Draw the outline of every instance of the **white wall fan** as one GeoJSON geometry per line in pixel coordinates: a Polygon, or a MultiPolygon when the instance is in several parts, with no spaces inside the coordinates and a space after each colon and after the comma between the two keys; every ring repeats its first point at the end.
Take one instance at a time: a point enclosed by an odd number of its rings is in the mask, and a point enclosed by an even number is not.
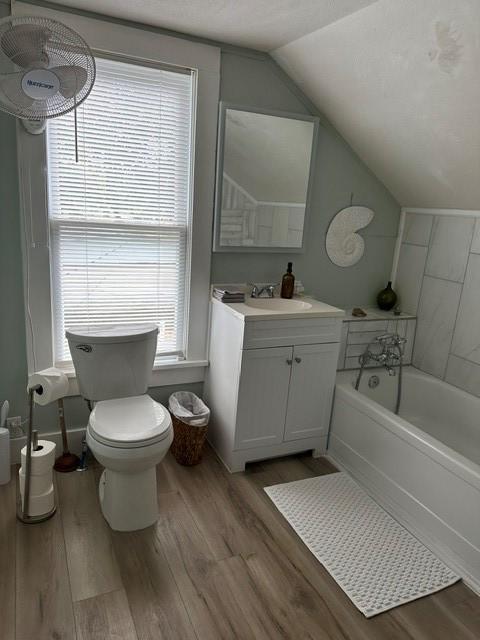
{"type": "Polygon", "coordinates": [[[74,109],[76,125],[76,109],[88,96],[94,84],[96,71],[95,60],[90,48],[80,35],[62,23],[49,18],[28,16],[16,17],[10,16],[0,21],[0,109],[21,119],[29,133],[41,133],[45,128],[46,120],[63,115],[74,109]]]}

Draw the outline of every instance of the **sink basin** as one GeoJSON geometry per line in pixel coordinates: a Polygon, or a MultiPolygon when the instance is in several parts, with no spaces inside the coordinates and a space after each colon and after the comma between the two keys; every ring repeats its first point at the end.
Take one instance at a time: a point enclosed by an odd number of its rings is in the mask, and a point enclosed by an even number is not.
{"type": "Polygon", "coordinates": [[[304,311],[312,308],[312,304],[298,300],[294,300],[278,298],[248,298],[245,303],[251,307],[268,311],[287,312],[293,312],[304,311]]]}

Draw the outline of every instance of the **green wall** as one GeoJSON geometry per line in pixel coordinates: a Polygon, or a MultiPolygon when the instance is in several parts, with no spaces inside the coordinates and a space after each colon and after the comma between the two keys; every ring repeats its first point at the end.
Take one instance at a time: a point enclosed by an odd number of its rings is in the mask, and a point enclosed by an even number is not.
{"type": "Polygon", "coordinates": [[[17,412],[23,401],[23,393],[26,382],[26,359],[22,272],[22,261],[20,251],[20,226],[15,129],[15,122],[13,118],[0,112],[0,400],[8,398],[17,412]]]}
{"type": "MultiPolygon", "coordinates": [[[[26,360],[22,268],[20,236],[21,231],[19,211],[15,119],[0,111],[0,401],[9,398],[14,414],[24,413],[24,392],[26,385],[26,360]]],[[[0,18],[6,17],[9,13],[8,6],[0,2],[0,18]]]]}
{"type": "MultiPolygon", "coordinates": [[[[343,307],[370,305],[374,303],[376,293],[385,286],[390,274],[399,218],[400,206],[383,185],[369,170],[335,130],[321,118],[312,204],[312,215],[305,254],[290,254],[214,253],[212,263],[212,282],[278,281],[284,273],[288,259],[293,261],[295,275],[302,280],[308,292],[326,302],[343,307]],[[341,209],[350,205],[351,199],[353,203],[370,207],[375,211],[375,218],[369,226],[361,231],[366,243],[365,254],[359,263],[351,268],[339,268],[331,263],[325,252],[325,233],[332,218],[341,209]]],[[[224,52],[222,58],[221,99],[243,105],[319,115],[271,58],[264,60],[234,53],[224,52]]]]}
{"type": "MultiPolygon", "coordinates": [[[[372,303],[376,292],[384,285],[390,273],[400,208],[397,202],[328,123],[321,122],[313,200],[313,215],[306,252],[302,254],[212,254],[212,282],[278,281],[290,257],[294,262],[294,272],[304,283],[308,291],[327,302],[345,307],[372,303]],[[366,254],[354,268],[338,269],[327,258],[324,246],[326,228],[337,211],[350,204],[352,192],[353,203],[369,206],[377,213],[375,219],[362,233],[366,241],[366,254]]],[[[19,210],[15,131],[15,119],[0,112],[0,400],[8,398],[12,404],[11,415],[26,415],[25,389],[27,377],[23,291],[22,287],[21,230],[19,210]]],[[[222,47],[221,100],[242,104],[301,113],[315,113],[315,109],[270,57],[232,47],[222,47]]],[[[88,416],[86,405],[79,397],[68,399],[65,404],[68,427],[85,426],[88,416]]],[[[35,425],[42,430],[56,429],[56,415],[55,406],[37,408],[35,425]]],[[[176,387],[164,387],[150,390],[154,398],[164,402],[176,387]]],[[[181,387],[201,394],[202,384],[194,384],[181,387]]],[[[7,8],[0,0],[0,16],[6,14],[7,8]]]]}

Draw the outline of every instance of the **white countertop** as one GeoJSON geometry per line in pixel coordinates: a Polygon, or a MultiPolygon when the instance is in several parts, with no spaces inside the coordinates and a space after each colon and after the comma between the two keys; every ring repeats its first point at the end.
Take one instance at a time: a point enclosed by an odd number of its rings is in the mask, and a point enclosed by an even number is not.
{"type": "Polygon", "coordinates": [[[397,315],[393,311],[384,311],[377,308],[367,308],[363,308],[367,315],[365,316],[351,316],[352,309],[346,309],[344,322],[363,322],[367,321],[390,320],[403,320],[416,319],[415,315],[410,314],[403,312],[397,315]]]}
{"type": "MultiPolygon", "coordinates": [[[[212,297],[212,303],[221,305],[237,317],[245,321],[253,321],[275,319],[292,319],[315,318],[343,318],[345,315],[345,311],[309,297],[301,296],[295,296],[293,300],[309,304],[311,308],[305,309],[282,310],[257,308],[248,305],[248,299],[243,303],[224,303],[212,297]]],[[[268,298],[259,298],[267,304],[268,304],[268,298]]],[[[273,301],[280,299],[274,298],[273,301]]]]}

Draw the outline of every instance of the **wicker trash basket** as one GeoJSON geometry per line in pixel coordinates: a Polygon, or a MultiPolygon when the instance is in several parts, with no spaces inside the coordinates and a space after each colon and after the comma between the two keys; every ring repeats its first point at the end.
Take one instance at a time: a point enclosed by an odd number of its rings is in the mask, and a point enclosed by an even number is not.
{"type": "Polygon", "coordinates": [[[169,406],[174,432],[174,438],[170,449],[178,463],[187,466],[192,466],[201,462],[203,449],[206,438],[210,411],[199,398],[190,392],[178,392],[169,397],[169,406]]]}
{"type": "Polygon", "coordinates": [[[172,414],[172,420],[174,432],[174,439],[170,449],[177,462],[186,466],[192,466],[201,462],[203,449],[206,438],[208,425],[199,427],[187,424],[172,414]]]}

